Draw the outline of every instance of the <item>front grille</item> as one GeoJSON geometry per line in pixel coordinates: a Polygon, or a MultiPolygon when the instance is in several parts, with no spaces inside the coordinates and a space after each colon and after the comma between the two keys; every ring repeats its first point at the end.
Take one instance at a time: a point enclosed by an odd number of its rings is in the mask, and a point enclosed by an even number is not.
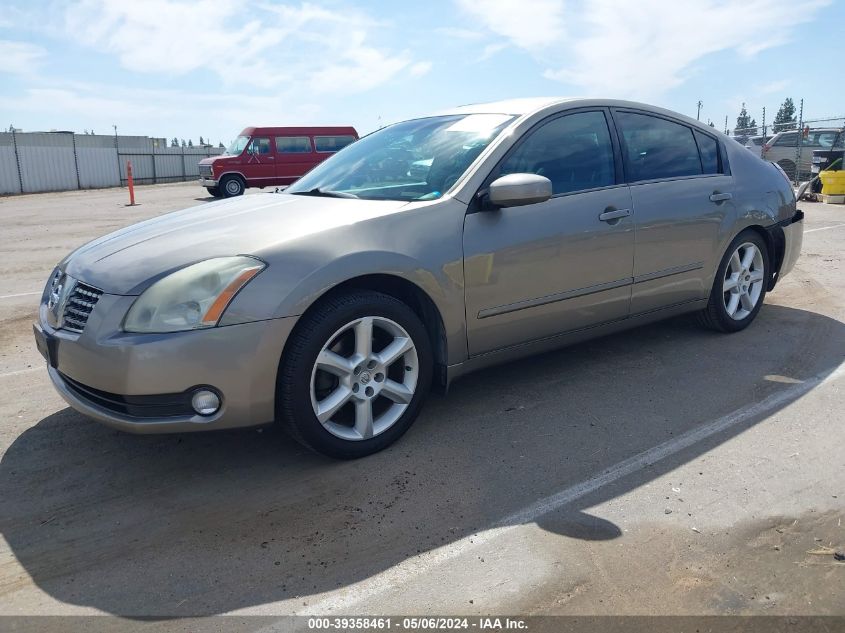
{"type": "Polygon", "coordinates": [[[191,390],[182,393],[134,396],[126,396],[107,392],[84,385],[63,374],[60,374],[69,390],[79,398],[87,401],[113,412],[140,418],[181,417],[195,415],[191,405],[191,390]]]}
{"type": "Polygon", "coordinates": [[[199,164],[199,176],[211,178],[212,176],[212,165],[207,165],[199,164]]]}
{"type": "Polygon", "coordinates": [[[63,315],[63,327],[68,330],[76,332],[82,332],[94,307],[102,294],[101,290],[77,281],[66,303],[63,315]]]}

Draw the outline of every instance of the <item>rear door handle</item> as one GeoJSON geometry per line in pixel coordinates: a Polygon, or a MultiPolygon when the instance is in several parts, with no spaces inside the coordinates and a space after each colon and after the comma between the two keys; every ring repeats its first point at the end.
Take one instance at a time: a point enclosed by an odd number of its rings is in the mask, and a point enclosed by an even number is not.
{"type": "Polygon", "coordinates": [[[710,201],[718,203],[724,201],[732,199],[732,193],[723,193],[715,192],[709,196],[710,201]]]}
{"type": "Polygon", "coordinates": [[[599,220],[603,221],[608,222],[632,215],[630,209],[616,209],[610,210],[610,209],[605,211],[599,215],[599,220]]]}

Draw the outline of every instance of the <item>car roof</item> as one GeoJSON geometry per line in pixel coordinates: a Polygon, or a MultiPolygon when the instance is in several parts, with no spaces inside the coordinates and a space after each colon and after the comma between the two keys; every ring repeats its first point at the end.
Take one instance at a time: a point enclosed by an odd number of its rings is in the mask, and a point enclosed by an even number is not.
{"type": "Polygon", "coordinates": [[[242,136],[251,136],[255,134],[282,135],[313,135],[317,134],[324,135],[353,135],[357,137],[357,133],[354,127],[350,126],[334,126],[328,127],[324,126],[290,127],[249,126],[243,129],[241,133],[242,136]]]}
{"type": "Polygon", "coordinates": [[[565,104],[572,107],[604,107],[627,108],[639,110],[680,120],[689,125],[712,134],[722,135],[722,133],[700,121],[680,113],[645,103],[607,98],[561,96],[555,97],[521,98],[486,103],[468,104],[437,112],[430,116],[454,115],[459,114],[506,114],[523,117],[540,113],[553,113],[557,107],[565,104]]]}

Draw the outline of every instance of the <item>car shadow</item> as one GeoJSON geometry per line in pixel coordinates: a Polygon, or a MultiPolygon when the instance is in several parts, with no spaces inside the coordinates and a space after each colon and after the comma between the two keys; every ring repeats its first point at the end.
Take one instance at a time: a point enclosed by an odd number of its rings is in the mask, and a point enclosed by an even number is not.
{"type": "MultiPolygon", "coordinates": [[[[483,530],[541,498],[599,474],[611,466],[797,382],[828,374],[841,363],[845,324],[806,310],[767,305],[751,328],[730,337],[702,331],[687,318],[674,319],[470,375],[454,384],[449,396],[434,396],[408,434],[388,450],[359,461],[336,462],[311,453],[273,429],[171,436],[132,436],[102,427],[67,409],[50,415],[17,437],[0,462],[0,529],[20,565],[39,588],[57,600],[129,617],[208,615],[293,598],[303,599],[366,579],[409,558],[483,530]]],[[[563,538],[598,540],[618,538],[621,528],[586,512],[592,504],[618,496],[691,460],[766,417],[741,423],[597,491],[536,523],[563,538]]],[[[17,572],[2,589],[7,595],[17,581],[17,572]]]]}

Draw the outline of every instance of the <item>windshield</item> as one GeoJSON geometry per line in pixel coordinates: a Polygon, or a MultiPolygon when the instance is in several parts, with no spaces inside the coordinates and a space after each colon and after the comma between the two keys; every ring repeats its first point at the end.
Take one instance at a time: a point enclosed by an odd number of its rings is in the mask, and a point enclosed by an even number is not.
{"type": "Polygon", "coordinates": [[[286,194],[337,195],[376,200],[396,200],[409,201],[437,199],[457,181],[476,158],[514,117],[500,114],[473,114],[441,116],[402,122],[377,131],[348,146],[318,166],[286,190],[286,194]]]}
{"type": "Polygon", "coordinates": [[[243,150],[246,146],[250,139],[250,136],[239,136],[236,140],[231,143],[229,147],[225,150],[224,155],[240,155],[243,150]]]}

